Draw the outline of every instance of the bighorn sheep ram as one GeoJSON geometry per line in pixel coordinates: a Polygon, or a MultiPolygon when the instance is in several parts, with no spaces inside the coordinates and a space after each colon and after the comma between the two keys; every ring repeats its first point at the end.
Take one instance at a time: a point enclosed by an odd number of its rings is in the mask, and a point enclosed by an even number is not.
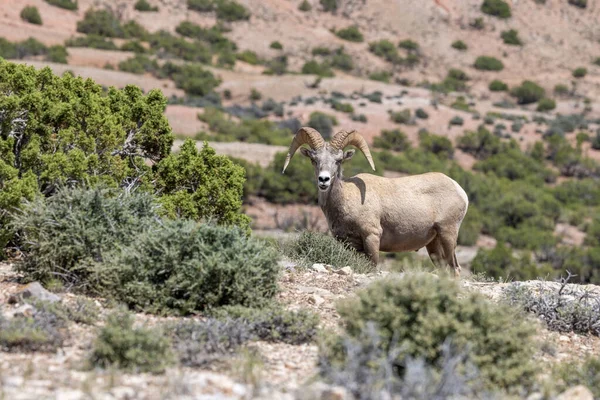
{"type": "Polygon", "coordinates": [[[468,197],[458,183],[442,173],[429,173],[398,178],[386,178],[370,174],[359,174],[350,178],[342,178],[342,163],[352,158],[356,150],[343,151],[349,145],[355,146],[363,153],[374,171],[375,166],[365,139],[355,131],[339,131],[327,144],[316,129],[303,127],[296,134],[291,144],[283,169],[283,173],[298,148],[313,163],[319,193],[318,198],[319,204],[326,217],[331,232],[337,239],[346,241],[357,250],[365,253],[376,266],[380,251],[392,252],[413,251],[426,247],[430,257],[436,266],[440,267],[446,264],[454,269],[455,274],[459,276],[461,268],[455,254],[459,229],[468,207],[468,197]],[[300,146],[307,144],[310,148],[300,146]]]}

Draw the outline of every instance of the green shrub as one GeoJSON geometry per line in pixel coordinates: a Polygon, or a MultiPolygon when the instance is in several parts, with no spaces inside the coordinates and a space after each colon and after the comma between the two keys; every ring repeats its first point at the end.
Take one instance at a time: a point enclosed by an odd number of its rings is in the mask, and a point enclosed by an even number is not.
{"type": "Polygon", "coordinates": [[[190,64],[178,65],[168,62],[162,66],[161,71],[163,77],[172,79],[177,87],[185,91],[187,95],[205,96],[212,92],[221,83],[220,79],[215,77],[209,70],[205,70],[203,66],[196,64],[190,64]]]}
{"type": "Polygon", "coordinates": [[[46,61],[57,63],[67,64],[67,60],[68,54],[67,50],[64,46],[58,45],[50,46],[46,55],[46,61]]]}
{"type": "Polygon", "coordinates": [[[475,207],[471,205],[468,210],[467,214],[461,224],[458,237],[458,244],[464,246],[475,246],[480,235],[482,231],[483,225],[483,217],[480,211],[475,207]]]}
{"type": "Polygon", "coordinates": [[[354,69],[354,65],[353,58],[349,54],[345,53],[344,48],[340,47],[334,51],[329,60],[331,67],[339,69],[345,71],[350,71],[354,69]]]}
{"type": "Polygon", "coordinates": [[[536,111],[541,112],[549,111],[554,109],[556,108],[556,104],[555,100],[548,98],[544,98],[540,100],[539,99],[538,105],[536,109],[536,111]]]}
{"type": "Polygon", "coordinates": [[[554,88],[554,94],[559,96],[563,96],[568,94],[569,93],[569,89],[567,85],[561,84],[556,84],[554,88]]]}
{"type": "Polygon", "coordinates": [[[233,0],[217,0],[216,3],[216,15],[218,19],[223,20],[228,22],[232,22],[250,19],[251,14],[246,7],[240,4],[233,0]]]}
{"type": "Polygon", "coordinates": [[[427,119],[429,118],[429,114],[423,109],[422,108],[418,108],[415,112],[415,116],[420,119],[427,119]]]}
{"type": "Polygon", "coordinates": [[[436,90],[440,90],[444,92],[461,91],[465,91],[467,87],[466,83],[469,79],[468,75],[464,71],[457,69],[452,68],[448,72],[446,77],[442,83],[438,85],[434,85],[432,89],[436,90]]]}
{"type": "Polygon", "coordinates": [[[123,27],[120,22],[113,13],[107,10],[99,10],[89,9],[84,15],[83,20],[77,22],[77,32],[102,36],[120,38],[125,37],[125,32],[123,27]]]}
{"type": "Polygon", "coordinates": [[[22,10],[20,14],[21,19],[22,19],[32,24],[41,25],[42,25],[42,20],[38,10],[37,7],[33,6],[25,6],[22,10]]]}
{"type": "Polygon", "coordinates": [[[399,47],[410,52],[415,52],[420,49],[418,48],[420,47],[418,43],[410,39],[407,39],[400,41],[398,47],[399,47]]]}
{"type": "Polygon", "coordinates": [[[102,267],[97,269],[93,262],[103,260],[103,255],[119,244],[125,245],[136,236],[156,223],[157,211],[151,196],[144,194],[124,195],[116,195],[107,190],[63,189],[45,201],[39,198],[35,201],[24,206],[23,211],[16,216],[15,225],[28,244],[23,249],[27,256],[15,267],[28,279],[46,283],[58,279],[70,287],[94,293],[98,291],[97,286],[105,285],[102,267]]]}
{"type": "Polygon", "coordinates": [[[4,123],[0,125],[0,205],[1,213],[0,246],[4,246],[12,234],[7,225],[10,220],[9,212],[19,207],[23,198],[31,200],[39,193],[49,197],[63,184],[73,185],[86,183],[93,186],[102,183],[111,186],[148,186],[152,180],[152,168],[144,161],[151,160],[158,162],[169,154],[173,138],[167,121],[163,114],[166,100],[159,91],[151,91],[145,97],[139,88],[129,86],[121,90],[110,88],[106,94],[101,87],[89,79],[75,78],[70,73],[57,78],[48,67],[38,71],[31,67],[0,61],[0,81],[5,82],[5,90],[0,97],[0,109],[4,110],[4,123]],[[20,128],[18,142],[13,133],[12,122],[20,119],[25,112],[27,123],[20,128]]]}
{"type": "Polygon", "coordinates": [[[262,99],[262,95],[257,89],[253,88],[252,88],[250,93],[249,98],[251,101],[258,101],[262,99]]]}
{"type": "Polygon", "coordinates": [[[367,115],[362,114],[352,114],[350,118],[354,121],[365,123],[369,122],[366,116],[367,115]]]}
{"type": "Polygon", "coordinates": [[[226,225],[236,225],[244,229],[249,227],[249,218],[240,212],[241,206],[241,199],[245,177],[245,171],[226,157],[219,155],[205,142],[202,150],[198,151],[195,142],[191,140],[186,140],[178,154],[172,154],[163,159],[157,166],[155,187],[162,194],[159,200],[163,208],[163,213],[171,218],[188,218],[196,220],[210,220],[226,225]]]}
{"type": "Polygon", "coordinates": [[[291,132],[287,129],[283,128],[279,128],[271,121],[264,119],[260,120],[244,119],[237,123],[226,117],[224,113],[212,107],[207,107],[203,114],[199,114],[198,118],[209,125],[210,131],[216,133],[220,141],[236,141],[282,145],[289,145],[291,136],[291,132]]]}
{"type": "Polygon", "coordinates": [[[112,255],[107,262],[107,268],[121,276],[118,286],[113,289],[118,299],[134,309],[162,313],[176,313],[184,315],[199,312],[208,308],[230,305],[241,305],[251,307],[261,307],[276,294],[278,272],[277,255],[271,247],[259,241],[249,238],[240,230],[206,224],[199,225],[189,220],[164,221],[161,226],[135,237],[131,245],[112,255]],[[165,270],[164,266],[175,264],[177,268],[165,270]]]}
{"type": "Polygon", "coordinates": [[[464,51],[468,49],[468,46],[461,40],[457,40],[452,43],[451,47],[460,51],[464,51]]]}
{"type": "Polygon", "coordinates": [[[134,315],[122,312],[117,312],[108,316],[106,324],[100,331],[93,345],[89,360],[92,366],[103,368],[116,368],[138,373],[140,372],[161,373],[172,363],[173,359],[170,342],[159,329],[142,327],[134,328],[134,315]]]}
{"type": "Polygon", "coordinates": [[[50,4],[64,9],[71,10],[76,10],[78,9],[78,5],[77,0],[45,0],[46,2],[50,4]]]}
{"type": "Polygon", "coordinates": [[[338,0],[319,0],[319,1],[325,12],[330,12],[334,13],[337,11],[338,7],[338,0]]]}
{"type": "Polygon", "coordinates": [[[363,42],[364,38],[363,34],[359,30],[358,26],[353,25],[346,28],[339,30],[335,32],[336,36],[342,39],[353,42],[363,42]]]}
{"type": "Polygon", "coordinates": [[[521,85],[514,88],[510,92],[512,96],[518,99],[519,104],[528,104],[536,102],[545,97],[545,90],[535,82],[526,80],[527,81],[523,81],[521,85]]]}
{"type": "Polygon", "coordinates": [[[568,3],[574,6],[581,8],[586,8],[587,6],[587,0],[569,0],[568,3]]]}
{"type": "Polygon", "coordinates": [[[332,107],[334,110],[346,113],[352,113],[355,111],[354,110],[353,106],[349,103],[343,103],[338,101],[334,101],[333,103],[332,101],[332,107]]]}
{"type": "Polygon", "coordinates": [[[504,44],[510,45],[521,46],[523,45],[523,43],[519,37],[518,32],[518,31],[514,29],[510,29],[510,30],[501,32],[501,37],[503,40],[504,44]]]}
{"type": "Polygon", "coordinates": [[[134,40],[126,42],[121,46],[120,50],[123,51],[130,51],[135,53],[140,54],[146,53],[146,48],[142,45],[140,41],[134,40]]]}
{"type": "Polygon", "coordinates": [[[392,130],[382,130],[381,135],[374,138],[373,143],[374,147],[388,150],[399,151],[405,151],[411,147],[410,142],[407,137],[405,133],[397,129],[392,130]]]}
{"type": "Polygon", "coordinates": [[[328,264],[333,266],[338,269],[349,265],[356,273],[365,273],[373,271],[374,267],[364,255],[357,252],[349,245],[339,241],[328,235],[315,232],[304,231],[297,237],[284,244],[282,250],[284,254],[305,267],[309,267],[316,263],[328,264]]]}
{"type": "Polygon", "coordinates": [[[323,77],[333,77],[334,74],[330,67],[327,63],[321,63],[321,64],[314,60],[312,60],[305,63],[302,68],[302,74],[312,74],[323,77]]]}
{"type": "Polygon", "coordinates": [[[473,20],[469,22],[469,26],[474,29],[479,30],[483,30],[485,27],[485,23],[483,18],[482,17],[478,17],[473,20]]]}
{"type": "Polygon", "coordinates": [[[250,325],[240,319],[225,318],[221,320],[208,318],[201,320],[190,319],[167,325],[173,344],[173,348],[181,364],[190,367],[205,367],[213,362],[222,360],[237,350],[244,344],[253,338],[250,325]]]}
{"type": "Polygon", "coordinates": [[[321,346],[320,357],[334,364],[343,364],[349,355],[343,351],[343,341],[359,339],[367,324],[372,323],[381,338],[380,348],[393,355],[393,373],[406,380],[406,358],[420,358],[427,367],[436,369],[443,354],[444,344],[450,343],[454,350],[465,355],[463,362],[470,362],[479,370],[478,380],[486,391],[500,389],[517,392],[522,388],[531,389],[537,370],[532,362],[534,329],[509,308],[491,303],[475,293],[461,291],[456,281],[443,277],[436,277],[426,273],[410,273],[401,278],[391,278],[377,281],[358,293],[357,297],[340,304],[338,310],[345,328],[344,333],[328,340],[321,346]]]}
{"type": "Polygon", "coordinates": [[[560,391],[565,391],[575,386],[582,385],[590,389],[593,394],[594,398],[600,397],[600,358],[596,355],[590,355],[582,360],[578,359],[557,363],[552,372],[552,379],[560,391]]]}
{"type": "Polygon", "coordinates": [[[63,310],[59,310],[58,307],[47,307],[47,304],[37,303],[34,307],[30,315],[17,315],[9,319],[5,319],[0,313],[0,350],[7,351],[32,352],[34,351],[55,352],[58,348],[62,346],[66,338],[66,327],[67,320],[63,310]]]}
{"type": "Polygon", "coordinates": [[[383,39],[376,42],[369,43],[369,51],[377,56],[382,58],[389,62],[396,64],[400,61],[400,56],[395,45],[387,39],[383,39]]]}
{"type": "Polygon", "coordinates": [[[572,76],[575,78],[582,78],[586,76],[587,74],[587,69],[583,67],[579,67],[574,70],[573,69],[572,76]]]}
{"type": "Polygon", "coordinates": [[[141,40],[147,40],[150,35],[148,31],[140,24],[134,20],[131,20],[122,25],[123,32],[125,38],[137,38],[141,40]]]}
{"type": "Polygon", "coordinates": [[[99,318],[101,310],[95,303],[93,300],[83,298],[79,297],[73,303],[69,303],[66,308],[68,319],[74,322],[89,325],[94,325],[99,318]]]}
{"type": "Polygon", "coordinates": [[[64,44],[68,47],[87,47],[100,49],[105,50],[117,50],[118,48],[113,41],[104,37],[96,35],[87,35],[83,36],[73,37],[67,40],[64,44]]]}
{"type": "Polygon", "coordinates": [[[303,12],[307,12],[312,10],[312,7],[308,0],[303,0],[299,6],[298,9],[303,12]]]}
{"type": "Polygon", "coordinates": [[[213,0],[187,0],[187,5],[188,9],[200,12],[210,12],[215,10],[215,1],[213,0]]]}
{"type": "Polygon", "coordinates": [[[464,96],[458,96],[455,101],[451,104],[451,108],[467,112],[472,112],[472,111],[464,96]]]}
{"type": "Polygon", "coordinates": [[[272,75],[284,75],[287,71],[288,61],[288,57],[285,55],[279,56],[274,58],[266,63],[267,69],[263,74],[272,75]]]}
{"type": "Polygon", "coordinates": [[[7,59],[13,59],[17,58],[17,52],[16,45],[3,38],[0,37],[0,57],[7,59]]]}
{"type": "Polygon", "coordinates": [[[152,6],[147,0],[137,0],[134,6],[134,9],[141,12],[156,12],[160,9],[156,6],[152,6]]]}
{"type": "Polygon", "coordinates": [[[152,73],[156,73],[160,68],[156,60],[150,58],[144,55],[136,54],[135,56],[128,59],[120,62],[118,66],[119,70],[136,74],[142,74],[148,72],[152,73]]]}
{"type": "Polygon", "coordinates": [[[466,133],[457,140],[457,147],[463,151],[472,155],[478,159],[485,159],[500,152],[503,148],[503,147],[499,138],[483,127],[479,127],[476,132],[470,131],[464,132],[466,133]]]}
{"type": "Polygon", "coordinates": [[[489,87],[488,87],[490,91],[507,91],[508,89],[508,85],[502,81],[498,80],[492,80],[494,81],[490,82],[489,87]]]}
{"type": "Polygon", "coordinates": [[[431,134],[425,131],[421,131],[419,134],[420,147],[425,151],[430,152],[436,155],[441,158],[446,159],[452,158],[454,153],[452,142],[447,137],[438,135],[431,134]]]}
{"type": "Polygon", "coordinates": [[[273,41],[272,43],[271,41],[270,48],[272,49],[281,50],[283,49],[283,45],[278,41],[273,41]]]}
{"type": "Polygon", "coordinates": [[[484,0],[481,6],[481,11],[486,14],[497,17],[502,19],[506,19],[511,17],[511,10],[509,5],[506,1],[502,0],[484,0]]]}
{"type": "Polygon", "coordinates": [[[333,116],[317,111],[310,113],[308,124],[306,124],[310,127],[320,132],[323,137],[327,140],[332,136],[333,131],[333,127],[337,125],[338,123],[337,119],[333,116]]]}
{"type": "Polygon", "coordinates": [[[493,57],[487,56],[479,56],[474,63],[474,67],[479,70],[490,71],[501,71],[504,67],[503,63],[499,60],[493,57]]]}
{"type": "Polygon", "coordinates": [[[506,280],[529,280],[533,279],[544,278],[547,270],[539,270],[535,264],[530,258],[530,253],[525,253],[519,258],[514,256],[511,249],[505,246],[502,242],[498,242],[495,248],[490,250],[484,249],[479,249],[476,256],[471,263],[471,269],[474,274],[482,273],[489,277],[496,278],[502,278],[506,280]]]}
{"type": "Polygon", "coordinates": [[[389,83],[390,79],[392,75],[390,72],[386,71],[376,71],[369,74],[369,79],[386,83],[389,83]]]}
{"type": "Polygon", "coordinates": [[[449,121],[449,125],[452,126],[462,126],[464,123],[464,119],[461,117],[459,116],[455,116],[449,121]]]}
{"type": "Polygon", "coordinates": [[[409,109],[404,109],[406,110],[398,111],[391,111],[389,112],[391,121],[398,124],[409,124],[411,120],[411,110],[409,109]]]}
{"type": "Polygon", "coordinates": [[[260,309],[237,306],[227,306],[216,309],[211,312],[212,316],[224,320],[231,319],[245,323],[249,329],[258,339],[271,342],[281,342],[295,345],[310,342],[316,337],[319,320],[318,315],[305,310],[291,311],[283,309],[281,306],[273,304],[260,309]]]}
{"type": "Polygon", "coordinates": [[[241,61],[245,62],[251,65],[256,65],[260,64],[260,60],[256,53],[250,50],[246,50],[244,51],[236,54],[236,58],[241,61]]]}

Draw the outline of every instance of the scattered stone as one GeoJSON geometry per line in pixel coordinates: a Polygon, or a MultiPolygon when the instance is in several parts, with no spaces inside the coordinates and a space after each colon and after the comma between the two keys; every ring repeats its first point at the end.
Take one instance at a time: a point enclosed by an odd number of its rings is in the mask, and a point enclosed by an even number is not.
{"type": "Polygon", "coordinates": [[[564,342],[570,342],[571,340],[568,336],[562,335],[559,336],[559,341],[564,342]]]}
{"type": "Polygon", "coordinates": [[[322,273],[328,273],[328,271],[325,265],[325,264],[320,263],[316,263],[311,266],[311,269],[317,272],[322,273]]]}
{"type": "Polygon", "coordinates": [[[288,271],[293,271],[296,269],[297,265],[295,262],[284,260],[280,260],[278,263],[278,264],[283,270],[288,271]]]}
{"type": "Polygon", "coordinates": [[[591,391],[587,387],[580,385],[571,388],[567,390],[558,396],[555,400],[594,400],[594,397],[591,391]]]}
{"type": "Polygon", "coordinates": [[[346,275],[344,276],[352,275],[353,272],[350,266],[347,266],[337,270],[336,269],[336,273],[340,275],[346,275]]]}
{"type": "Polygon", "coordinates": [[[325,302],[325,300],[320,296],[316,294],[312,294],[308,299],[309,303],[313,304],[318,307],[319,306],[325,302]]]}
{"type": "Polygon", "coordinates": [[[9,304],[13,304],[22,302],[27,299],[31,299],[45,301],[53,303],[62,300],[59,296],[50,292],[42,287],[42,285],[38,282],[32,282],[24,287],[16,293],[10,296],[8,300],[9,304]]]}
{"type": "Polygon", "coordinates": [[[526,400],[542,400],[545,398],[543,394],[542,396],[542,393],[536,392],[537,393],[533,393],[526,398],[526,400]]]}
{"type": "Polygon", "coordinates": [[[4,378],[0,379],[0,381],[4,387],[20,387],[24,382],[24,378],[21,376],[5,376],[4,378]]]}

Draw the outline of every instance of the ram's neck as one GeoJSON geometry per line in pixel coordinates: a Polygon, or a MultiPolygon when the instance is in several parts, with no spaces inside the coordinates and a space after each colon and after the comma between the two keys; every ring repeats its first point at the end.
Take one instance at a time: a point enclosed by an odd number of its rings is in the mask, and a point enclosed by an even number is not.
{"type": "Polygon", "coordinates": [[[329,189],[325,192],[319,191],[318,197],[318,201],[319,205],[325,214],[327,216],[332,207],[336,205],[341,205],[342,200],[343,184],[343,179],[339,176],[333,183],[329,189]]]}

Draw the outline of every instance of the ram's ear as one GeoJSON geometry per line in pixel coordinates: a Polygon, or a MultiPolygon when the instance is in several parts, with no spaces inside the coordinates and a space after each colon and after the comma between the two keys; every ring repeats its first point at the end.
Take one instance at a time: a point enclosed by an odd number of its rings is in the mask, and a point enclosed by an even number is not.
{"type": "Polygon", "coordinates": [[[315,155],[316,154],[314,150],[305,147],[301,147],[300,150],[301,154],[311,159],[312,160],[314,159],[315,155]]]}
{"type": "Polygon", "coordinates": [[[355,154],[355,150],[354,149],[350,149],[350,150],[344,152],[344,156],[343,157],[344,161],[350,160],[354,155],[355,154]]]}

